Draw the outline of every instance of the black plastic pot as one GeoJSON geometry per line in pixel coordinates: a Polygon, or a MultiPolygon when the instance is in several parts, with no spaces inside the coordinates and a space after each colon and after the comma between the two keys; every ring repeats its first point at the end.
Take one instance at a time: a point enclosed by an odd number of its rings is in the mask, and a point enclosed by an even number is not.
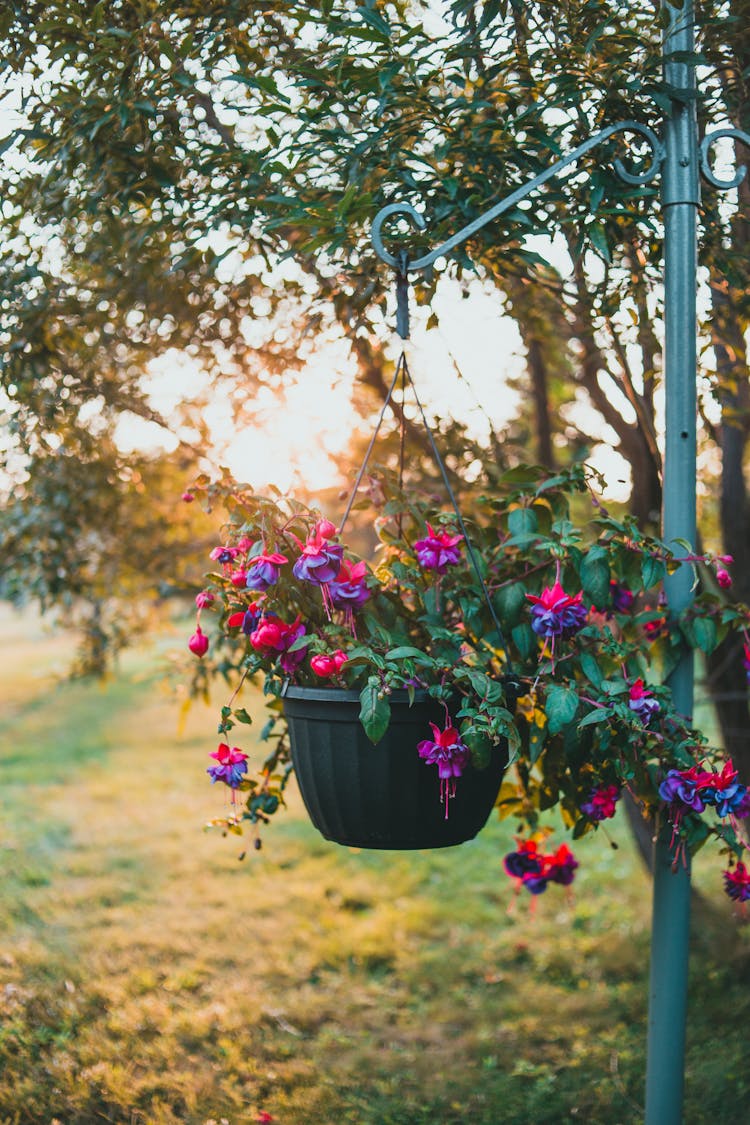
{"type": "Polygon", "coordinates": [[[473,838],[486,822],[495,803],[507,757],[506,748],[498,747],[485,770],[469,767],[457,781],[456,796],[450,800],[447,820],[441,799],[437,766],[426,764],[417,753],[417,743],[430,736],[429,721],[444,726],[444,707],[421,691],[410,707],[406,691],[394,692],[390,698],[392,718],[384,738],[375,746],[368,740],[359,720],[359,692],[339,689],[289,686],[282,700],[289,727],[293,761],[302,797],[313,824],[326,839],[348,846],[373,849],[413,850],[453,846],[473,838]]]}

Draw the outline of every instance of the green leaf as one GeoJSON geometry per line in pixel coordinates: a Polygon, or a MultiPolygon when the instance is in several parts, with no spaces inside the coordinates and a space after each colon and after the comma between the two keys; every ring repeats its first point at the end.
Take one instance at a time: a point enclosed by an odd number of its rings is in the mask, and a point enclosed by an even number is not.
{"type": "Polygon", "coordinates": [[[522,624],[515,627],[512,631],[511,635],[521,659],[525,660],[537,649],[537,636],[528,624],[522,624]]]}
{"type": "Polygon", "coordinates": [[[547,726],[541,727],[534,725],[529,728],[529,757],[531,765],[534,765],[540,757],[544,747],[547,731],[547,726]]]}
{"type": "Polygon", "coordinates": [[[508,528],[516,542],[533,538],[538,529],[538,520],[536,514],[532,509],[524,507],[512,509],[508,516],[508,528]]]}
{"type": "Polygon", "coordinates": [[[421,650],[411,646],[406,645],[399,646],[388,651],[385,655],[387,660],[401,660],[410,658],[419,660],[423,663],[434,664],[433,659],[421,650]]]}
{"type": "Polygon", "coordinates": [[[547,716],[550,734],[558,733],[574,719],[577,711],[579,702],[577,693],[571,688],[560,685],[553,685],[547,693],[545,701],[545,712],[547,716]]]}
{"type": "Polygon", "coordinates": [[[512,627],[518,624],[522,611],[526,603],[526,588],[521,582],[504,586],[494,592],[492,599],[494,607],[506,627],[512,627]]]}
{"type": "Polygon", "coordinates": [[[610,588],[610,572],[606,559],[595,553],[595,549],[591,549],[584,558],[580,568],[580,577],[583,590],[597,608],[603,609],[608,605],[610,588]]]}
{"type": "Polygon", "coordinates": [[[611,709],[607,708],[597,708],[584,716],[578,724],[577,729],[597,724],[609,720],[613,713],[611,709]]]}
{"type": "Polygon", "coordinates": [[[387,697],[380,698],[382,691],[380,685],[376,682],[367,684],[360,693],[360,712],[359,717],[368,739],[374,744],[378,743],[383,737],[389,726],[391,711],[387,697]]]}
{"type": "Polygon", "coordinates": [[[595,658],[590,653],[584,653],[580,659],[580,664],[582,672],[595,687],[599,688],[603,682],[604,676],[595,658]]]}
{"type": "Polygon", "coordinates": [[[696,645],[703,652],[707,654],[711,653],[715,649],[717,642],[717,631],[715,623],[712,619],[699,617],[693,620],[692,625],[692,630],[696,645]]]}
{"type": "Polygon", "coordinates": [[[239,708],[234,711],[234,717],[238,722],[250,725],[252,724],[253,720],[245,708],[239,708]]]}
{"type": "Polygon", "coordinates": [[[649,555],[646,555],[641,564],[641,571],[644,588],[649,589],[659,584],[664,580],[665,574],[665,567],[664,562],[649,555]]]}

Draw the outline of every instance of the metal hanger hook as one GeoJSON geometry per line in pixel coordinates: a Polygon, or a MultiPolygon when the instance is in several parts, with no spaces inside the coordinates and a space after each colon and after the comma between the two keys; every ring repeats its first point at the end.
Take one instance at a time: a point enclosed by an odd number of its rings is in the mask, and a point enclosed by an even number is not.
{"type": "Polygon", "coordinates": [[[426,223],[422,216],[408,203],[395,203],[384,206],[376,215],[372,224],[371,239],[374,249],[381,259],[396,270],[401,272],[403,259],[402,255],[396,256],[386,250],[383,241],[381,231],[384,222],[392,216],[399,215],[406,217],[417,231],[422,231],[426,229],[426,223]]]}

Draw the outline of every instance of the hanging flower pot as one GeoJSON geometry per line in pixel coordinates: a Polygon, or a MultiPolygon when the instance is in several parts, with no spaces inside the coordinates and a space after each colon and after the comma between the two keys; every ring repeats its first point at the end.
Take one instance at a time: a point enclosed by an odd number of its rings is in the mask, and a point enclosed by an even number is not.
{"type": "MultiPolygon", "coordinates": [[[[211,750],[210,778],[229,787],[231,806],[212,822],[224,832],[257,834],[283,804],[286,785],[295,771],[312,821],[326,837],[356,847],[408,849],[449,846],[474,837],[496,803],[501,814],[514,817],[531,831],[508,860],[507,873],[534,895],[552,883],[568,885],[575,869],[568,850],[547,848],[543,816],[556,806],[575,840],[614,816],[623,791],[631,792],[648,817],[671,823],[677,860],[714,836],[731,862],[725,878],[728,894],[740,903],[750,899],[739,823],[750,816],[750,794],[721,750],[714,750],[675,707],[667,680],[686,643],[708,655],[732,632],[744,634],[746,666],[750,675],[750,619],[747,608],[728,601],[728,557],[688,555],[677,559],[670,545],[607,513],[592,492],[592,474],[580,464],[547,479],[543,470],[519,466],[498,481],[494,472],[468,496],[465,521],[429,428],[429,436],[450,502],[450,511],[435,508],[434,491],[406,480],[401,456],[398,475],[379,468],[364,478],[368,450],[339,527],[297,498],[263,497],[229,479],[198,482],[190,494],[204,494],[209,509],[223,503],[229,516],[211,556],[215,566],[196,602],[199,615],[217,614],[217,627],[205,633],[203,617],[188,645],[198,658],[194,690],[202,693],[212,672],[235,686],[221,713],[218,748],[211,750]],[[249,768],[253,748],[240,734],[254,719],[237,696],[246,680],[261,686],[271,716],[259,735],[270,747],[258,772],[249,768]],[[667,609],[665,581],[684,566],[695,567],[704,588],[679,618],[667,609]],[[379,545],[369,558],[358,557],[343,533],[354,504],[379,545]],[[502,770],[512,763],[514,769],[499,791],[502,770]]],[[[407,365],[403,357],[388,396],[407,365]]]]}
{"type": "Polygon", "coordinates": [[[453,846],[473,838],[483,828],[495,803],[508,753],[504,743],[494,748],[482,770],[469,763],[451,786],[441,786],[439,771],[425,761],[417,751],[432,723],[439,728],[444,720],[444,707],[421,690],[410,707],[407,691],[392,692],[390,725],[376,746],[368,739],[360,719],[360,692],[332,688],[288,686],[282,700],[289,731],[293,764],[303,800],[314,826],[330,841],[361,848],[405,850],[453,846]]]}

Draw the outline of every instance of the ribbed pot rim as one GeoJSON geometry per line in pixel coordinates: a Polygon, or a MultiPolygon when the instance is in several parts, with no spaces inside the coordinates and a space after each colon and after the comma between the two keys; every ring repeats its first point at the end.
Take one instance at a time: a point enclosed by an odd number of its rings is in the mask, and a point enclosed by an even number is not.
{"type": "MultiPolygon", "coordinates": [[[[281,699],[294,699],[333,703],[337,702],[348,703],[360,703],[360,690],[343,688],[294,685],[290,684],[281,693],[281,699]]],[[[410,700],[409,693],[406,689],[395,689],[387,696],[391,703],[402,703],[409,704],[410,700]]],[[[414,703],[434,702],[438,703],[443,702],[434,698],[425,689],[414,689],[414,703]]]]}

